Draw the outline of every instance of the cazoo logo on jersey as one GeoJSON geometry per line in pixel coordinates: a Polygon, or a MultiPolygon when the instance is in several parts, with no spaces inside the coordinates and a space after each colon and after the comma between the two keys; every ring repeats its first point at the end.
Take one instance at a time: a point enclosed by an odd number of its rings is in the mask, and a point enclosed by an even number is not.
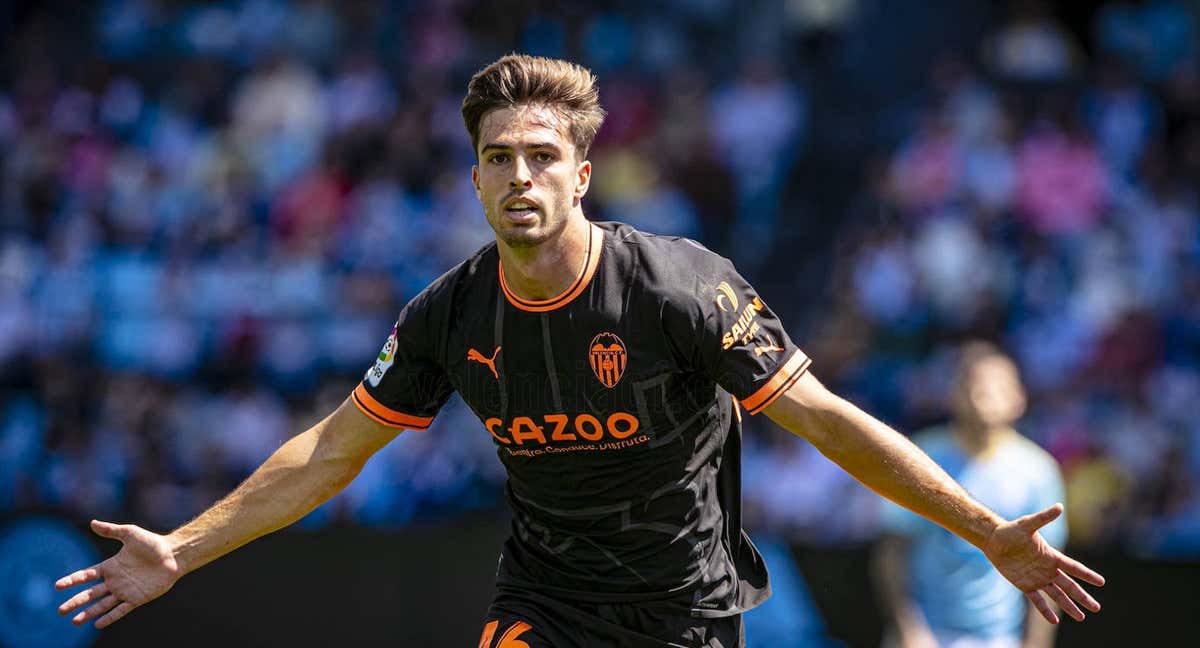
{"type": "Polygon", "coordinates": [[[592,414],[584,413],[571,416],[563,413],[545,414],[537,419],[526,416],[518,416],[508,421],[493,417],[484,421],[485,427],[494,439],[513,455],[537,456],[542,454],[581,451],[597,451],[614,450],[634,446],[649,441],[649,435],[637,433],[641,424],[635,415],[625,412],[615,412],[602,419],[592,414]]]}

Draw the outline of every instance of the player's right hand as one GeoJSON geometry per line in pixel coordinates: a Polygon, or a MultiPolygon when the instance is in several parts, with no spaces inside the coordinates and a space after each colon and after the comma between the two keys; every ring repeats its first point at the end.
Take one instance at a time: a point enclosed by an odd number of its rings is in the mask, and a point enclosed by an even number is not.
{"type": "Polygon", "coordinates": [[[62,591],[82,584],[98,581],[95,585],[71,597],[58,608],[59,615],[65,615],[81,609],[71,621],[78,626],[98,617],[95,628],[104,628],[120,619],[137,607],[167,592],[183,574],[166,537],[153,533],[134,525],[118,525],[93,519],[90,526],[97,535],[122,541],[123,546],[117,554],[91,567],[74,572],[56,581],[55,588],[62,591]]]}

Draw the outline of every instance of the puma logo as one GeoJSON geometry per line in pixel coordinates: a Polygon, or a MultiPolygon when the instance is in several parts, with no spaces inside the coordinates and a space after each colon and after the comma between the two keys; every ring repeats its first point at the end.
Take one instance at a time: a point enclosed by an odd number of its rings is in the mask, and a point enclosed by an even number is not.
{"type": "Polygon", "coordinates": [[[502,346],[497,346],[494,352],[490,358],[484,356],[478,351],[472,348],[469,349],[466,357],[467,361],[474,361],[483,364],[489,368],[496,380],[498,380],[498,373],[495,366],[495,360],[501,350],[502,346]]]}
{"type": "Polygon", "coordinates": [[[754,350],[756,358],[770,352],[781,352],[786,350],[782,347],[778,346],[770,335],[765,335],[767,342],[767,346],[756,346],[754,350]]]}

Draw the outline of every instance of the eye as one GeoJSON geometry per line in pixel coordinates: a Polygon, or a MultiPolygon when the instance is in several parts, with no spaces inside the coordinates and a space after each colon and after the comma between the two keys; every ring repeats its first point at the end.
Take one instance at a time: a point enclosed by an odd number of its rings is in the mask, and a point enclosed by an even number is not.
{"type": "Polygon", "coordinates": [[[489,159],[489,162],[493,164],[502,164],[508,162],[508,155],[503,153],[493,154],[489,159]]]}
{"type": "Polygon", "coordinates": [[[534,158],[537,162],[546,163],[553,161],[555,159],[553,154],[545,151],[542,151],[535,153],[534,158]]]}

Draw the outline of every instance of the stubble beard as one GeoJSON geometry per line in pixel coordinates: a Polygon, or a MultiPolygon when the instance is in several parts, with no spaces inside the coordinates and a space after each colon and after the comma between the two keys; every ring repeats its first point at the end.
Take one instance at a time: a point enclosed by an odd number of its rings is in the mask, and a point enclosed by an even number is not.
{"type": "Polygon", "coordinates": [[[532,226],[524,226],[508,223],[502,213],[493,213],[488,220],[498,239],[510,248],[519,249],[527,249],[536,247],[559,235],[565,230],[568,219],[564,217],[552,218],[547,222],[539,218],[539,222],[532,226]]]}

